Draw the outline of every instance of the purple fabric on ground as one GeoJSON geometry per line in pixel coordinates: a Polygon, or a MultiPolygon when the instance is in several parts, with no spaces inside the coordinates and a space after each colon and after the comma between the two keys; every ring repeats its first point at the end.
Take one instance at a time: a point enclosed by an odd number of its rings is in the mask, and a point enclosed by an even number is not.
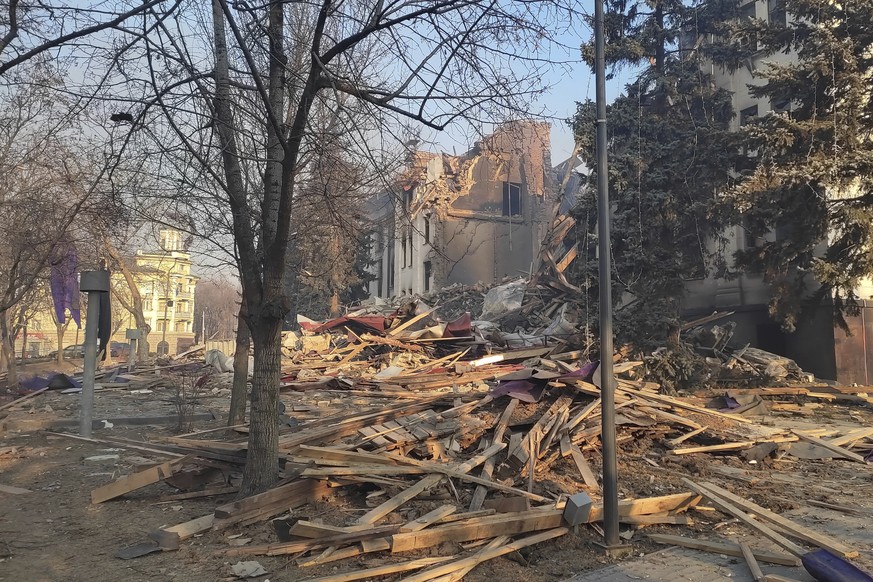
{"type": "Polygon", "coordinates": [[[561,375],[561,377],[568,378],[578,378],[588,382],[592,382],[594,373],[597,369],[600,362],[598,360],[584,364],[580,369],[561,375]]]}
{"type": "Polygon", "coordinates": [[[77,326],[81,328],[77,253],[74,245],[67,243],[61,243],[54,248],[50,262],[51,266],[50,287],[54,305],[57,321],[62,324],[66,322],[66,311],[69,310],[71,318],[76,322],[77,326]]]}
{"type": "Polygon", "coordinates": [[[801,559],[804,567],[817,581],[824,582],[873,582],[873,577],[846,560],[835,555],[824,549],[819,549],[803,555],[801,559]]]}
{"type": "Polygon", "coordinates": [[[49,387],[54,390],[59,390],[74,387],[80,389],[81,385],[79,381],[62,373],[50,373],[46,376],[35,376],[27,378],[23,378],[19,380],[20,388],[19,393],[25,393],[32,392],[44,388],[49,387]]]}
{"type": "Polygon", "coordinates": [[[495,398],[506,395],[524,402],[533,403],[539,401],[546,386],[546,382],[533,382],[526,380],[510,380],[512,381],[502,382],[496,387],[491,390],[491,396],[495,398]]]}

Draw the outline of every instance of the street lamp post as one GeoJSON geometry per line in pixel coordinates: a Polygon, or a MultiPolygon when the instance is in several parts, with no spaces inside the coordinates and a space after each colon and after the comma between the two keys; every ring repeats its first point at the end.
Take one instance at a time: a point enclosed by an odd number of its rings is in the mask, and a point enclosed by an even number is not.
{"type": "Polygon", "coordinates": [[[610,223],[611,219],[608,186],[605,68],[604,0],[595,0],[595,25],[596,131],[597,215],[599,266],[600,361],[602,441],[604,550],[613,555],[626,553],[629,547],[620,543],[619,530],[616,427],[615,420],[615,385],[613,369],[613,328],[612,313],[610,223]]]}
{"type": "Polygon", "coordinates": [[[165,290],[165,305],[163,321],[162,339],[161,344],[166,351],[165,355],[169,354],[169,347],[166,341],[167,329],[169,324],[168,315],[168,311],[169,307],[174,306],[174,302],[170,295],[170,282],[171,276],[179,260],[174,259],[172,265],[167,272],[165,290]]]}

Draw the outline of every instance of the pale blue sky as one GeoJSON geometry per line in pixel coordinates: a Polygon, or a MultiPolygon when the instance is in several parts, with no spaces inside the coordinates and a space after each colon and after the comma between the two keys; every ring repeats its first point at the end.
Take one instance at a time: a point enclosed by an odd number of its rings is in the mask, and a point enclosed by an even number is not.
{"type": "MultiPolygon", "coordinates": [[[[543,80],[550,87],[537,104],[545,110],[546,120],[551,123],[552,162],[555,166],[570,156],[573,145],[572,132],[565,121],[574,114],[577,102],[583,102],[587,99],[595,100],[595,78],[589,68],[581,59],[580,45],[591,38],[592,32],[585,24],[566,30],[557,37],[557,44],[553,56],[553,61],[565,63],[551,71],[543,80]]],[[[451,130],[429,137],[435,144],[428,149],[441,149],[449,154],[454,150],[461,153],[470,147],[469,138],[464,132],[451,130]]],[[[619,72],[614,79],[607,81],[607,101],[611,102],[624,91],[624,87],[634,75],[635,71],[627,69],[619,72]]],[[[589,0],[587,8],[593,12],[593,3],[589,0]]]]}

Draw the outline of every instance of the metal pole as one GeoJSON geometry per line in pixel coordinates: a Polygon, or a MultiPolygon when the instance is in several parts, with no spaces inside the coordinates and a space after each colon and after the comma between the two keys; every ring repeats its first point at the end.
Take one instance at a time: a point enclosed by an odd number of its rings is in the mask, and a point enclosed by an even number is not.
{"type": "Polygon", "coordinates": [[[604,0],[595,0],[595,26],[596,124],[596,155],[599,251],[599,281],[601,405],[602,431],[603,507],[604,544],[607,548],[620,546],[619,529],[615,412],[615,387],[613,379],[613,341],[610,257],[610,208],[608,190],[605,70],[604,0]]]}
{"type": "Polygon", "coordinates": [[[138,339],[130,339],[129,342],[128,367],[128,373],[135,371],[136,359],[136,353],[138,349],[138,339]]]}
{"type": "Polygon", "coordinates": [[[80,279],[80,291],[88,293],[88,302],[85,327],[84,362],[80,415],[80,434],[85,437],[91,437],[94,402],[94,388],[97,358],[97,340],[100,311],[100,293],[109,293],[109,272],[104,270],[82,272],[80,279]]]}
{"type": "Polygon", "coordinates": [[[169,351],[166,345],[166,338],[168,322],[168,308],[170,303],[169,294],[169,286],[170,274],[168,270],[166,286],[165,287],[165,305],[163,325],[162,344],[164,344],[167,350],[167,354],[169,351]]]}
{"type": "Polygon", "coordinates": [[[96,369],[97,349],[97,334],[100,309],[99,302],[99,292],[90,291],[88,295],[88,302],[85,326],[84,355],[84,367],[82,385],[82,393],[80,417],[80,435],[90,438],[92,426],[94,401],[94,389],[96,369]]]}

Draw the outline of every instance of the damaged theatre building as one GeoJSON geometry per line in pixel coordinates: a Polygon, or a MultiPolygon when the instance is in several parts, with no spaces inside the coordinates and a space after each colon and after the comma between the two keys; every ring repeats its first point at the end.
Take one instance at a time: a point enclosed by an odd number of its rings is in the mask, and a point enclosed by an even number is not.
{"type": "Polygon", "coordinates": [[[547,123],[520,121],[505,124],[475,144],[468,152],[458,156],[414,151],[394,193],[383,193],[371,199],[369,211],[376,227],[371,237],[371,259],[374,278],[369,287],[369,295],[383,297],[420,294],[454,284],[496,283],[507,277],[528,276],[535,267],[540,247],[552,219],[554,187],[550,159],[550,127],[547,123]]]}

